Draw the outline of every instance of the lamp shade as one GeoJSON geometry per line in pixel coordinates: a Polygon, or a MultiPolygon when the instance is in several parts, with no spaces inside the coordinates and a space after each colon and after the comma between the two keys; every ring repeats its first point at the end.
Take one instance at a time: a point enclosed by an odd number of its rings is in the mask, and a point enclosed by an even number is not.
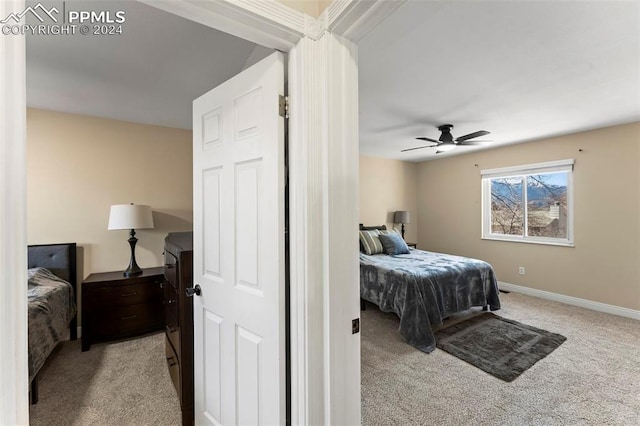
{"type": "Polygon", "coordinates": [[[395,211],[394,216],[394,223],[398,223],[405,224],[411,223],[410,220],[410,212],[408,211],[395,211]]]}
{"type": "Polygon", "coordinates": [[[119,205],[111,205],[108,228],[109,230],[136,229],[140,229],[153,228],[154,226],[151,207],[146,205],[123,204],[119,205]]]}

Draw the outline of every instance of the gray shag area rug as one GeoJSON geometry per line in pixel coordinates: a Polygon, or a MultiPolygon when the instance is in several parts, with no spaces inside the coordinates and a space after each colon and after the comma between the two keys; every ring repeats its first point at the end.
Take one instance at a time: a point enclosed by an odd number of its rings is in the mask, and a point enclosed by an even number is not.
{"type": "Polygon", "coordinates": [[[510,383],[537,362],[547,356],[566,340],[564,336],[514,321],[500,317],[492,313],[486,313],[458,323],[436,332],[437,347],[471,364],[492,375],[510,383]]]}

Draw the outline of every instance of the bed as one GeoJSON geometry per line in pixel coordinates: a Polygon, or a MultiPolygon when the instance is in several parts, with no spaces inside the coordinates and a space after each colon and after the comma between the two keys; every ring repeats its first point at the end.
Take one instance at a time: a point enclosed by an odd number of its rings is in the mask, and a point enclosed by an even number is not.
{"type": "Polygon", "coordinates": [[[71,340],[76,340],[77,334],[76,281],[77,277],[76,262],[76,243],[67,243],[66,244],[34,245],[28,247],[28,356],[29,378],[31,386],[31,402],[35,404],[38,398],[37,393],[38,373],[57,344],[67,338],[67,331],[71,340]]]}
{"type": "Polygon", "coordinates": [[[376,304],[382,312],[395,312],[400,319],[399,332],[407,342],[419,350],[429,353],[434,351],[436,342],[432,327],[442,325],[444,319],[454,314],[475,307],[494,310],[500,309],[497,283],[492,266],[481,260],[408,248],[409,253],[392,255],[360,253],[360,293],[362,299],[376,304]]]}

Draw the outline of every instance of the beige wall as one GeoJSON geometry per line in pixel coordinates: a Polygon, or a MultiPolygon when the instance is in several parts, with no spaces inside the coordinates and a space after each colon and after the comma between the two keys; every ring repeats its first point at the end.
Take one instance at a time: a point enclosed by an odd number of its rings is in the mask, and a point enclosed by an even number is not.
{"type": "Polygon", "coordinates": [[[330,0],[277,0],[277,1],[298,11],[304,13],[311,16],[315,18],[319,17],[325,9],[332,1],[330,0]]]}
{"type": "Polygon", "coordinates": [[[410,210],[412,223],[405,225],[405,239],[409,242],[417,242],[417,217],[418,213],[417,198],[417,187],[418,165],[414,163],[372,157],[360,156],[360,183],[359,222],[368,225],[376,225],[385,224],[391,229],[393,225],[393,212],[397,210],[410,210]]]}
{"type": "Polygon", "coordinates": [[[127,231],[107,231],[110,204],[131,203],[151,205],[156,229],[137,231],[136,259],[142,268],[162,265],[163,240],[168,232],[192,230],[192,144],[190,131],[33,109],[29,109],[27,115],[27,208],[28,244],[75,242],[80,246],[79,279],[95,272],[124,270],[128,265],[130,254],[127,231]]]}
{"type": "Polygon", "coordinates": [[[418,174],[419,246],[424,249],[479,258],[490,262],[495,268],[498,280],[519,285],[632,309],[640,310],[640,122],[528,143],[509,146],[420,164],[418,174]],[[485,169],[564,159],[575,158],[574,184],[575,190],[575,209],[574,224],[575,248],[485,240],[481,240],[481,189],[480,170],[485,169]],[[526,267],[526,275],[518,275],[518,266],[526,267]]]}

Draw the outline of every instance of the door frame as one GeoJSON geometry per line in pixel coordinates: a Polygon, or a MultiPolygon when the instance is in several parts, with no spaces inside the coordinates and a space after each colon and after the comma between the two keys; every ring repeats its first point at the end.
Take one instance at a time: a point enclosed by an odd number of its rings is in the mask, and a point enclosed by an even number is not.
{"type": "MultiPolygon", "coordinates": [[[[276,2],[257,2],[253,0],[183,0],[138,0],[174,14],[259,44],[289,53],[288,76],[290,103],[290,154],[291,331],[292,424],[352,424],[360,422],[360,338],[351,334],[351,320],[359,317],[357,245],[358,147],[357,41],[407,0],[336,0],[316,19],[276,2]]],[[[0,282],[17,284],[0,286],[0,342],[16,342],[13,350],[0,350],[0,385],[3,391],[0,400],[0,424],[28,424],[26,271],[26,91],[25,36],[0,36],[0,115],[2,142],[0,149],[0,264],[0,282]]],[[[24,0],[0,1],[0,16],[24,10],[24,0]]]]}

